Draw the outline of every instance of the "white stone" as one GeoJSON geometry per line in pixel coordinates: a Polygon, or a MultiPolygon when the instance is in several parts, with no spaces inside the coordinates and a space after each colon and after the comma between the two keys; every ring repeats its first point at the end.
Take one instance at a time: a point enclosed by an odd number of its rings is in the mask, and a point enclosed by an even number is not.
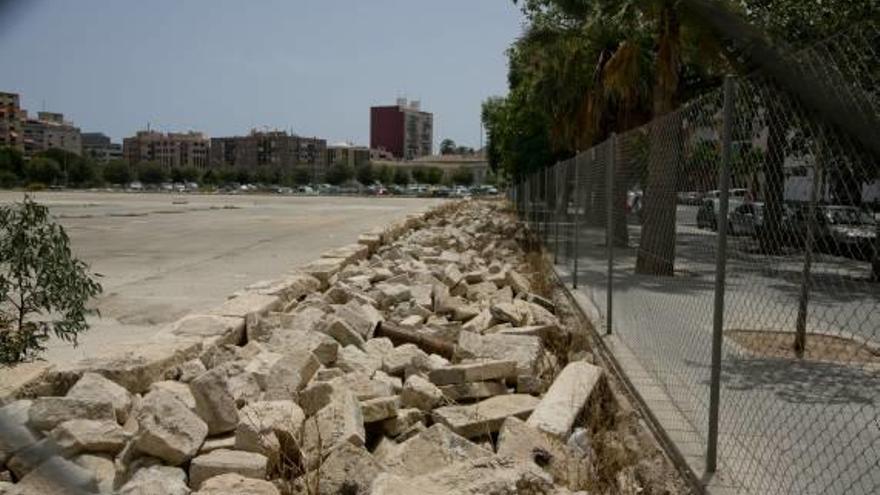
{"type": "Polygon", "coordinates": [[[360,404],[363,416],[363,421],[365,424],[374,423],[396,416],[398,410],[400,406],[400,402],[398,396],[387,396],[361,401],[360,404]]]}
{"type": "Polygon", "coordinates": [[[168,392],[156,391],[145,395],[142,407],[138,414],[140,429],[134,441],[134,446],[140,451],[163,460],[172,465],[180,465],[192,458],[204,441],[208,433],[208,426],[194,413],[168,392]]]}
{"type": "Polygon", "coordinates": [[[271,457],[280,453],[281,447],[281,441],[277,435],[285,435],[292,439],[299,441],[305,416],[303,411],[294,401],[263,401],[253,403],[246,406],[239,411],[239,421],[235,434],[235,448],[239,450],[260,453],[271,457]]]}
{"type": "Polygon", "coordinates": [[[129,481],[123,485],[119,491],[119,495],[190,495],[190,490],[186,483],[186,473],[180,468],[168,466],[156,465],[137,470],[129,481]]]}
{"type": "Polygon", "coordinates": [[[509,394],[490,398],[474,404],[467,405],[447,406],[435,409],[432,414],[436,422],[444,424],[460,435],[470,438],[486,435],[497,432],[506,418],[512,416],[522,419],[528,418],[540,400],[529,395],[515,394],[509,394]]]}
{"type": "Polygon", "coordinates": [[[438,471],[462,461],[491,457],[493,453],[471,442],[467,439],[455,433],[443,424],[436,424],[400,444],[384,462],[390,471],[403,476],[418,476],[438,471]]]}
{"type": "Polygon", "coordinates": [[[493,380],[501,380],[511,378],[515,378],[517,374],[517,364],[515,361],[503,360],[479,361],[477,362],[451,365],[433,370],[428,375],[430,381],[437,385],[444,385],[493,380]]]}
{"type": "Polygon", "coordinates": [[[68,392],[66,396],[71,398],[98,401],[99,402],[108,402],[112,404],[116,415],[116,420],[121,424],[126,422],[132,403],[131,395],[126,389],[96,373],[84,373],[81,377],[68,392]]]}
{"type": "Polygon", "coordinates": [[[278,489],[271,483],[267,481],[248,478],[235,473],[230,473],[213,477],[203,482],[201,488],[198,492],[193,492],[192,495],[279,495],[278,489]]]}
{"type": "Polygon", "coordinates": [[[264,480],[266,475],[268,460],[266,456],[252,452],[220,449],[197,457],[192,460],[189,470],[189,484],[191,488],[198,489],[204,481],[215,476],[232,473],[248,478],[264,480]]]}
{"type": "Polygon", "coordinates": [[[528,425],[560,438],[567,438],[575,421],[603,376],[602,369],[583,361],[579,361],[568,364],[556,378],[553,383],[528,420],[528,425]]]}
{"type": "Polygon", "coordinates": [[[444,397],[442,391],[432,383],[419,375],[410,375],[404,384],[400,397],[403,407],[411,407],[419,409],[423,411],[429,411],[441,403],[444,397]]]}
{"type": "Polygon", "coordinates": [[[112,403],[108,402],[67,397],[41,397],[33,400],[28,412],[29,416],[28,425],[36,430],[45,431],[51,430],[63,422],[73,419],[87,418],[97,420],[109,420],[116,421],[116,415],[112,403]]]}
{"type": "Polygon", "coordinates": [[[196,403],[196,413],[208,426],[210,435],[220,434],[234,430],[238,422],[236,402],[228,387],[227,376],[224,370],[216,368],[199,376],[190,383],[190,388],[196,403]]]}
{"type": "Polygon", "coordinates": [[[129,438],[120,425],[115,420],[105,420],[101,421],[85,419],[73,419],[60,424],[49,433],[49,437],[59,446],[66,455],[75,455],[83,452],[90,453],[97,453],[116,454],[124,447],[129,438]]]}

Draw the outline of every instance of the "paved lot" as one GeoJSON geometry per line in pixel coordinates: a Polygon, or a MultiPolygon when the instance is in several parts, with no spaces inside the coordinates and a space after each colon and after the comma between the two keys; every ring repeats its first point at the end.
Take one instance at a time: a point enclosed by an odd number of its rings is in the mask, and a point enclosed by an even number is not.
{"type": "MultiPolygon", "coordinates": [[[[74,251],[103,276],[104,295],[97,302],[102,318],[94,320],[92,329],[81,338],[79,347],[54,341],[46,358],[54,362],[95,355],[118,343],[141,340],[182,315],[217,305],[230,294],[255,281],[271,278],[314,259],[327,249],[354,242],[360,233],[437,204],[439,200],[400,198],[361,198],[140,194],[69,192],[36,193],[36,200],[48,205],[70,234],[74,251]]],[[[21,193],[0,192],[0,203],[21,199],[21,193]]]]}
{"type": "MultiPolygon", "coordinates": [[[[872,494],[880,491],[880,407],[880,375],[876,366],[754,357],[727,340],[723,349],[720,454],[727,476],[740,485],[739,493],[872,494]]],[[[690,423],[680,429],[695,433],[689,444],[679,445],[680,450],[702,456],[705,451],[708,407],[716,233],[696,228],[694,211],[682,206],[677,217],[676,278],[634,275],[635,249],[617,250],[615,267],[614,332],[662,387],[676,408],[690,423]]],[[[758,253],[753,239],[733,236],[729,247],[725,329],[770,329],[794,332],[803,256],[797,252],[769,257],[758,253]]],[[[870,271],[868,263],[823,254],[816,257],[808,319],[808,330],[835,333],[845,332],[867,340],[880,342],[880,288],[867,280],[870,271]]],[[[604,314],[605,308],[606,267],[603,229],[580,228],[579,243],[579,286],[604,314]]],[[[562,256],[560,268],[570,284],[573,259],[562,256]]],[[[640,227],[631,225],[631,245],[637,245],[640,227]]]]}

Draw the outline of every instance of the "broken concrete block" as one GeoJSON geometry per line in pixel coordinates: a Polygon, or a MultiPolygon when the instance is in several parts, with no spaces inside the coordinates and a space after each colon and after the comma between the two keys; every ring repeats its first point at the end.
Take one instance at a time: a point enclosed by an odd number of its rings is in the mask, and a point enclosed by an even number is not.
{"type": "Polygon", "coordinates": [[[441,403],[444,397],[442,391],[432,383],[419,375],[411,375],[405,382],[400,397],[403,407],[411,407],[419,409],[423,411],[429,411],[441,403]]]}
{"type": "Polygon", "coordinates": [[[258,479],[244,477],[236,473],[230,473],[212,477],[203,482],[201,488],[196,492],[192,492],[192,495],[279,495],[279,490],[271,483],[267,481],[258,479]]]}
{"type": "Polygon", "coordinates": [[[119,491],[119,495],[155,495],[159,494],[168,495],[190,495],[190,490],[186,483],[186,474],[181,468],[160,465],[156,465],[137,470],[129,481],[123,485],[119,491]]]}
{"type": "Polygon", "coordinates": [[[396,416],[398,410],[400,405],[398,396],[387,396],[366,400],[360,402],[363,416],[363,420],[365,424],[374,423],[396,416]]]}
{"type": "Polygon", "coordinates": [[[543,358],[545,354],[540,337],[493,334],[481,335],[469,332],[462,332],[459,339],[456,357],[460,360],[465,359],[481,359],[512,360],[517,362],[517,375],[527,375],[540,376],[543,371],[543,358]]]}
{"type": "MultiPolygon", "coordinates": [[[[196,455],[202,455],[213,451],[222,449],[231,450],[236,450],[235,439],[235,434],[229,434],[225,435],[206,439],[205,441],[199,449],[196,455]]],[[[244,449],[236,449],[239,450],[246,450],[244,449]]]]}
{"type": "Polygon", "coordinates": [[[191,488],[198,489],[204,481],[215,476],[232,473],[248,478],[264,480],[266,476],[268,460],[266,456],[252,452],[220,449],[197,457],[192,460],[189,470],[189,484],[191,488]]]}
{"type": "Polygon", "coordinates": [[[117,476],[115,464],[111,456],[104,454],[100,455],[88,454],[82,454],[72,459],[74,463],[92,473],[95,477],[98,487],[99,493],[105,494],[109,494],[114,492],[115,481],[117,476]]]}
{"type": "Polygon", "coordinates": [[[409,287],[404,284],[383,282],[376,285],[375,288],[378,294],[378,301],[381,307],[386,309],[396,304],[409,300],[412,296],[409,287]]]}
{"type": "Polygon", "coordinates": [[[238,345],[244,336],[245,326],[244,316],[237,316],[231,317],[218,314],[210,314],[208,315],[188,315],[160,330],[154,338],[158,340],[165,339],[174,340],[172,339],[191,340],[197,342],[204,341],[205,345],[238,345]]]}
{"type": "Polygon", "coordinates": [[[532,463],[542,468],[551,475],[556,482],[574,490],[587,488],[595,481],[591,473],[593,473],[592,459],[585,457],[561,440],[538,430],[528,425],[518,418],[510,417],[504,423],[499,431],[497,452],[499,456],[511,458],[524,463],[532,463]]]}
{"type": "Polygon", "coordinates": [[[178,368],[179,376],[178,380],[183,383],[188,383],[203,373],[208,370],[200,359],[193,359],[181,364],[178,368]]]}
{"type": "Polygon", "coordinates": [[[505,281],[517,294],[526,294],[531,292],[531,285],[525,277],[513,269],[509,269],[506,274],[505,281]]]}
{"type": "Polygon", "coordinates": [[[17,495],[63,495],[71,493],[95,493],[99,490],[97,480],[92,472],[70,461],[59,456],[53,456],[25,475],[15,486],[11,493],[17,495]],[[59,479],[63,479],[65,483],[58,483],[59,479]]]}
{"type": "Polygon", "coordinates": [[[50,431],[63,422],[73,419],[87,418],[97,420],[107,420],[116,421],[116,414],[112,403],[108,402],[68,397],[40,397],[33,400],[28,411],[28,426],[40,431],[50,431]]]}
{"type": "Polygon", "coordinates": [[[281,329],[272,332],[266,339],[266,346],[270,351],[281,354],[311,351],[323,366],[330,366],[336,361],[340,346],[336,340],[325,334],[315,331],[281,329]]]}
{"type": "Polygon", "coordinates": [[[303,351],[289,352],[282,355],[280,359],[273,362],[269,368],[265,380],[265,391],[264,396],[265,400],[290,400],[294,398],[297,392],[306,386],[320,367],[318,360],[311,352],[303,351]]]}
{"type": "Polygon", "coordinates": [[[462,327],[462,330],[478,333],[483,333],[494,324],[494,319],[490,310],[488,309],[484,309],[471,319],[466,321],[462,327]]]}
{"type": "Polygon", "coordinates": [[[363,414],[359,403],[352,392],[344,388],[331,386],[330,402],[325,405],[306,421],[303,433],[303,443],[309,465],[315,463],[319,458],[342,443],[350,443],[356,445],[364,445],[366,436],[364,428],[363,414]]]}
{"type": "Polygon", "coordinates": [[[495,381],[482,381],[478,382],[474,382],[446,385],[439,387],[445,398],[450,401],[457,402],[479,400],[499,395],[505,395],[508,391],[507,387],[503,382],[495,381]]]}
{"type": "Polygon", "coordinates": [[[347,372],[359,372],[368,374],[372,374],[382,367],[382,358],[367,354],[355,346],[345,346],[340,352],[337,358],[337,366],[347,372]]]}
{"type": "Polygon", "coordinates": [[[368,451],[362,447],[349,444],[343,444],[331,453],[322,464],[318,472],[309,473],[306,477],[306,482],[310,484],[310,489],[305,492],[323,495],[349,494],[354,495],[370,495],[372,481],[384,470],[368,451]],[[320,474],[320,482],[315,478],[320,474]]]}
{"type": "Polygon", "coordinates": [[[134,446],[139,451],[163,460],[172,465],[180,465],[192,458],[196,453],[208,434],[208,425],[168,392],[154,391],[144,397],[143,404],[138,414],[140,429],[134,440],[134,446]]]}
{"type": "Polygon", "coordinates": [[[401,495],[415,493],[422,495],[470,494],[502,495],[515,494],[546,495],[566,495],[571,493],[553,485],[551,477],[533,465],[518,463],[510,459],[492,457],[458,463],[440,471],[422,476],[408,477],[386,473],[379,474],[372,487],[372,495],[401,495]]]}
{"type": "Polygon", "coordinates": [[[444,385],[515,378],[517,374],[517,363],[514,361],[489,360],[477,362],[458,364],[432,370],[428,375],[429,380],[436,385],[444,385]]]}
{"type": "Polygon", "coordinates": [[[417,423],[424,422],[425,414],[422,410],[415,408],[406,408],[397,410],[397,415],[389,418],[382,421],[382,432],[389,437],[396,437],[417,423]]]}
{"type": "Polygon", "coordinates": [[[150,388],[150,392],[161,390],[171,394],[178,400],[184,404],[195,413],[197,411],[195,398],[189,385],[184,383],[168,380],[169,381],[154,382],[150,388]]]}
{"type": "Polygon", "coordinates": [[[70,456],[82,453],[104,453],[114,455],[123,449],[129,438],[123,429],[114,419],[109,420],[72,419],[62,423],[52,430],[48,435],[61,449],[66,455],[70,456]]]}
{"type": "Polygon", "coordinates": [[[390,471],[403,476],[418,476],[432,473],[466,460],[486,458],[491,457],[493,453],[480,447],[441,424],[436,424],[401,443],[397,449],[386,459],[385,464],[390,471]]]}
{"type": "Polygon", "coordinates": [[[490,311],[494,319],[503,322],[510,323],[515,326],[524,326],[528,324],[531,315],[527,308],[514,302],[508,303],[498,303],[494,304],[490,307],[490,311]]]}
{"type": "Polygon", "coordinates": [[[0,464],[6,464],[7,460],[16,453],[31,446],[37,442],[37,437],[27,426],[29,418],[29,412],[32,402],[31,400],[17,400],[0,408],[0,415],[4,429],[3,433],[0,437],[0,464]]]}
{"type": "Polygon", "coordinates": [[[508,394],[490,398],[474,404],[468,405],[446,406],[434,410],[432,415],[437,422],[444,424],[460,435],[470,438],[497,432],[503,422],[507,417],[514,416],[523,419],[528,418],[540,400],[529,395],[515,394],[508,394]]]}
{"type": "Polygon", "coordinates": [[[79,375],[89,372],[97,373],[127,389],[130,393],[145,393],[153,382],[163,380],[168,372],[183,363],[198,356],[202,349],[202,343],[189,340],[177,340],[173,341],[153,341],[117,346],[115,350],[103,356],[81,360],[68,366],[62,373],[79,375]]]}
{"type": "Polygon", "coordinates": [[[560,438],[566,438],[570,432],[575,420],[582,410],[593,391],[603,376],[602,369],[582,361],[568,364],[556,378],[550,388],[535,409],[534,413],[528,418],[528,425],[560,438]]]}
{"type": "Polygon", "coordinates": [[[364,346],[364,351],[371,356],[380,360],[382,359],[394,349],[394,345],[391,340],[386,337],[379,338],[372,338],[367,341],[364,346]]]}
{"type": "Polygon", "coordinates": [[[126,389],[96,373],[84,373],[81,377],[68,392],[66,396],[70,398],[112,403],[114,409],[117,421],[121,424],[126,422],[132,403],[131,395],[126,389]]]}
{"type": "Polygon", "coordinates": [[[301,271],[315,278],[321,282],[322,286],[328,286],[331,278],[335,275],[347,264],[345,259],[339,258],[321,258],[312,262],[301,268],[301,271]]]}
{"type": "Polygon", "coordinates": [[[350,324],[336,316],[332,316],[319,329],[319,331],[328,335],[333,338],[343,346],[353,345],[362,349],[364,345],[364,339],[350,324]]]}
{"type": "Polygon", "coordinates": [[[226,372],[218,367],[199,376],[190,383],[190,388],[196,403],[196,413],[208,426],[210,436],[231,431],[235,429],[238,422],[236,402],[228,387],[226,372]]]}
{"type": "Polygon", "coordinates": [[[373,379],[368,374],[354,372],[346,374],[330,381],[335,386],[340,386],[353,392],[359,401],[364,401],[382,397],[394,396],[395,392],[392,384],[382,380],[380,374],[385,375],[381,372],[376,372],[373,379]]]}
{"type": "Polygon", "coordinates": [[[235,449],[245,451],[260,453],[273,459],[281,453],[281,442],[279,435],[288,437],[298,441],[301,437],[302,424],[305,419],[305,414],[299,406],[292,401],[263,401],[249,404],[239,411],[239,422],[235,431],[235,449]]]}
{"type": "Polygon", "coordinates": [[[391,375],[402,376],[406,368],[411,365],[414,359],[427,359],[427,354],[414,344],[403,344],[394,348],[384,356],[382,367],[383,371],[391,375]]]}

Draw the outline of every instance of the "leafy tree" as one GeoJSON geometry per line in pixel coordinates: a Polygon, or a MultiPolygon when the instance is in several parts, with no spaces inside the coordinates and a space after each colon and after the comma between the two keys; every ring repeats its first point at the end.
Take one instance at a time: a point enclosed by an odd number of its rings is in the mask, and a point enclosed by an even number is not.
{"type": "Polygon", "coordinates": [[[24,177],[24,160],[23,155],[19,150],[9,147],[4,148],[0,148],[0,171],[6,171],[14,175],[18,178],[24,177]]]}
{"type": "Polygon", "coordinates": [[[102,177],[95,161],[90,158],[82,158],[72,161],[68,166],[67,171],[67,180],[70,185],[85,186],[101,182],[102,177]]]}
{"type": "Polygon", "coordinates": [[[292,185],[307,185],[311,180],[311,176],[308,170],[301,168],[296,168],[292,173],[292,185]]]}
{"type": "Polygon", "coordinates": [[[355,173],[357,181],[364,185],[368,185],[373,183],[376,178],[372,165],[367,164],[361,166],[357,168],[355,173]]]}
{"type": "Polygon", "coordinates": [[[44,345],[51,334],[76,346],[78,334],[88,329],[87,316],[97,312],[86,307],[89,300],[102,292],[102,287],[91,275],[86,264],[72,256],[68,237],[63,228],[51,220],[48,209],[25,196],[24,201],[0,207],[0,363],[11,364],[36,357],[46,349],[44,345]]]}
{"type": "Polygon", "coordinates": [[[403,168],[398,167],[394,169],[393,183],[399,185],[406,185],[410,183],[410,175],[408,171],[403,168]]]}
{"type": "Polygon", "coordinates": [[[121,185],[127,184],[132,181],[132,173],[131,168],[128,163],[122,160],[112,160],[103,168],[103,179],[110,184],[121,185]]]}
{"type": "Polygon", "coordinates": [[[19,180],[18,176],[11,172],[11,171],[0,169],[0,188],[13,188],[18,184],[19,180]]]}
{"type": "Polygon", "coordinates": [[[440,151],[441,155],[447,155],[455,153],[456,147],[456,143],[451,139],[446,138],[442,141],[440,145],[440,151]]]}
{"type": "Polygon", "coordinates": [[[239,166],[234,169],[234,180],[241,184],[248,184],[254,182],[255,178],[255,174],[249,167],[239,166]]]}
{"type": "Polygon", "coordinates": [[[217,175],[214,168],[209,168],[201,177],[201,183],[208,185],[216,185],[218,181],[217,175]]]}
{"type": "Polygon", "coordinates": [[[137,165],[137,176],[140,181],[146,184],[156,185],[167,181],[169,177],[168,172],[161,164],[154,162],[143,162],[137,165]]]}
{"type": "Polygon", "coordinates": [[[181,170],[181,175],[184,182],[198,182],[202,179],[202,174],[201,170],[193,166],[189,166],[185,167],[181,170]]]}
{"type": "Polygon", "coordinates": [[[441,183],[444,175],[442,169],[435,167],[428,167],[424,169],[424,182],[430,185],[437,185],[441,183]]]}
{"type": "Polygon", "coordinates": [[[395,169],[388,165],[384,165],[379,167],[375,177],[384,185],[388,185],[394,183],[395,173],[395,169]]]}
{"type": "Polygon", "coordinates": [[[40,157],[35,157],[28,162],[25,166],[25,175],[28,181],[32,183],[39,183],[47,185],[52,185],[62,178],[62,173],[59,164],[54,160],[50,158],[40,157]]]}
{"type": "Polygon", "coordinates": [[[326,180],[329,184],[336,185],[340,185],[351,179],[353,176],[353,171],[351,167],[346,164],[335,164],[328,168],[326,175],[326,180]]]}
{"type": "Polygon", "coordinates": [[[472,185],[474,181],[474,177],[472,172],[469,168],[465,167],[460,167],[455,170],[451,176],[451,180],[454,184],[468,186],[472,185]]]}

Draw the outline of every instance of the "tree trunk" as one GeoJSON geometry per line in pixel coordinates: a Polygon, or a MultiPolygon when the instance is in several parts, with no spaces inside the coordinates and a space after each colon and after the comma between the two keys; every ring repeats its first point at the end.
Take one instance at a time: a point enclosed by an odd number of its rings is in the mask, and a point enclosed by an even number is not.
{"type": "Polygon", "coordinates": [[[651,124],[650,153],[644,201],[645,218],[636,265],[636,273],[653,275],[670,276],[674,275],[677,200],[676,195],[677,171],[683,155],[681,115],[673,114],[663,118],[674,109],[679,82],[680,60],[680,23],[672,1],[666,1],[662,7],[655,82],[653,93],[655,123],[651,124]]]}

